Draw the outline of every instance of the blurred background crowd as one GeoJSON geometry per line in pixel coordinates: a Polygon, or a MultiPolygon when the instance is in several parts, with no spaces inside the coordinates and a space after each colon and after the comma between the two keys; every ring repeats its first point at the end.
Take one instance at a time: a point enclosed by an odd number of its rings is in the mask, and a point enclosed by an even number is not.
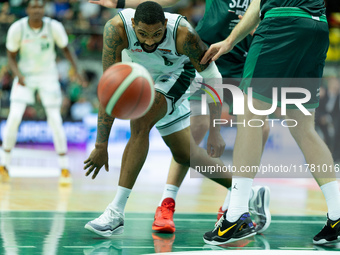
{"type": "MultiPolygon", "coordinates": [[[[98,111],[98,102],[96,94],[97,83],[102,73],[101,61],[102,35],[104,24],[120,10],[106,8],[88,3],[87,0],[58,0],[52,1],[48,0],[46,6],[46,15],[62,22],[69,36],[69,41],[78,57],[80,66],[89,85],[84,88],[75,81],[74,71],[72,70],[68,61],[58,57],[58,66],[60,81],[64,95],[62,114],[64,121],[81,121],[87,115],[98,111]]],[[[318,130],[333,152],[335,159],[340,161],[340,136],[340,15],[340,7],[339,0],[326,0],[327,14],[330,30],[330,47],[328,52],[323,84],[320,93],[320,106],[317,111],[317,118],[316,122],[318,130]]],[[[5,41],[8,28],[13,22],[26,15],[23,3],[27,0],[0,0],[0,121],[7,118],[9,107],[9,98],[13,77],[7,65],[5,41]]],[[[165,11],[179,13],[187,17],[190,23],[195,27],[204,14],[205,6],[205,0],[182,0],[176,5],[165,11]]],[[[28,107],[23,118],[27,120],[45,120],[45,114],[38,97],[37,104],[28,107]]]]}

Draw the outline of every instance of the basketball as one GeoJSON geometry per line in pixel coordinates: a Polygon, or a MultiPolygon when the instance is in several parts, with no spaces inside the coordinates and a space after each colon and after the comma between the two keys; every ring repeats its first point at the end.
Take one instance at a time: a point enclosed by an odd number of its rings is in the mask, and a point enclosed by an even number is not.
{"type": "Polygon", "coordinates": [[[99,82],[97,90],[98,98],[100,103],[105,110],[107,114],[120,119],[135,119],[141,117],[149,110],[153,103],[155,95],[152,77],[144,67],[136,63],[128,62],[124,62],[120,63],[117,63],[108,68],[103,74],[99,82]]]}

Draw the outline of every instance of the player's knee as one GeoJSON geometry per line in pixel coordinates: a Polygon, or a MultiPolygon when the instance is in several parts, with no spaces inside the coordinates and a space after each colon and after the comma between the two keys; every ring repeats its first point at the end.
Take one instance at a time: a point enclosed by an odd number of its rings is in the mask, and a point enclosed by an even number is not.
{"type": "Polygon", "coordinates": [[[58,107],[47,107],[45,108],[47,117],[47,122],[51,125],[62,125],[62,120],[60,112],[60,108],[58,107]]]}
{"type": "Polygon", "coordinates": [[[139,135],[137,136],[144,135],[149,135],[150,132],[153,126],[152,124],[146,121],[140,120],[131,120],[130,122],[131,136],[139,135]]]}
{"type": "Polygon", "coordinates": [[[292,136],[295,140],[295,141],[299,143],[300,141],[305,140],[310,140],[313,136],[317,135],[317,134],[314,128],[303,128],[305,129],[291,127],[290,129],[289,127],[290,132],[292,136]]]}
{"type": "Polygon", "coordinates": [[[174,160],[178,163],[182,165],[189,166],[190,166],[190,151],[189,153],[187,152],[178,152],[180,153],[173,154],[174,160]]]}

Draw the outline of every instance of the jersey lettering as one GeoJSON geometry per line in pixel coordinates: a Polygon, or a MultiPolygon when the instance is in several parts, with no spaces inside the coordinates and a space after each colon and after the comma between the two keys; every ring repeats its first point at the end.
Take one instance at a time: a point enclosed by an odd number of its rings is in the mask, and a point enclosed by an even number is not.
{"type": "Polygon", "coordinates": [[[231,3],[229,4],[229,8],[235,8],[236,6],[236,0],[231,0],[231,3]]]}
{"type": "Polygon", "coordinates": [[[231,4],[230,2],[229,7],[230,8],[232,9],[236,7],[238,9],[244,9],[242,10],[246,11],[249,5],[250,1],[251,0],[231,0],[231,4]]]}
{"type": "Polygon", "coordinates": [[[41,43],[41,50],[43,51],[48,49],[50,45],[47,41],[46,43],[41,43]]]}

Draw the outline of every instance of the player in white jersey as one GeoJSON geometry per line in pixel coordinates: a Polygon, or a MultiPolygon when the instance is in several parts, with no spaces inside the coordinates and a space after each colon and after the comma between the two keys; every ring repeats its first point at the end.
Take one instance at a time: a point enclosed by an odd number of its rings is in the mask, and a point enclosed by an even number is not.
{"type": "MultiPolygon", "coordinates": [[[[104,30],[103,63],[104,71],[113,64],[122,61],[122,51],[125,49],[132,60],[145,66],[150,72],[155,82],[156,95],[154,104],[146,115],[136,120],[131,120],[131,137],[124,151],[121,167],[120,177],[116,195],[114,199],[108,206],[103,214],[98,218],[85,224],[85,228],[101,236],[109,236],[122,233],[124,229],[124,209],[131,190],[144,163],[148,152],[150,130],[155,125],[177,162],[188,166],[193,164],[203,166],[224,166],[222,161],[218,158],[210,158],[205,150],[197,146],[190,132],[189,121],[190,112],[185,94],[195,74],[195,68],[207,82],[214,86],[216,79],[208,80],[215,77],[221,83],[221,75],[214,63],[201,65],[199,61],[207,48],[190,24],[180,15],[165,13],[160,5],[154,2],[148,1],[139,5],[136,10],[126,9],[107,22],[104,30]]],[[[95,148],[84,163],[87,176],[93,173],[92,178],[95,178],[102,166],[108,171],[108,155],[107,150],[109,133],[113,123],[114,118],[106,114],[104,109],[100,107],[98,117],[98,130],[95,148]]],[[[211,144],[213,157],[219,157],[223,153],[225,144],[220,134],[218,127],[211,127],[208,140],[211,144]]],[[[221,110],[221,105],[212,103],[209,106],[212,119],[220,118],[221,110]]]]}
{"type": "Polygon", "coordinates": [[[68,48],[68,37],[62,24],[57,21],[44,16],[44,7],[45,5],[43,0],[29,0],[26,10],[28,16],[21,19],[12,24],[8,31],[6,44],[9,66],[16,77],[14,78],[10,99],[11,101],[9,114],[4,132],[3,141],[3,153],[1,159],[0,173],[3,181],[8,181],[10,174],[9,168],[11,156],[10,153],[15,145],[19,125],[27,105],[35,103],[35,91],[38,91],[47,116],[47,121],[53,132],[53,138],[55,149],[59,156],[59,162],[61,170],[60,180],[59,181],[60,185],[70,185],[71,179],[67,155],[67,143],[60,112],[62,100],[62,95],[60,85],[58,81],[58,74],[56,64],[56,59],[55,44],[62,49],[65,56],[71,63],[74,69],[77,73],[77,77],[82,83],[82,79],[78,72],[75,58],[68,48]],[[15,60],[19,52],[19,61],[15,60]]]}

